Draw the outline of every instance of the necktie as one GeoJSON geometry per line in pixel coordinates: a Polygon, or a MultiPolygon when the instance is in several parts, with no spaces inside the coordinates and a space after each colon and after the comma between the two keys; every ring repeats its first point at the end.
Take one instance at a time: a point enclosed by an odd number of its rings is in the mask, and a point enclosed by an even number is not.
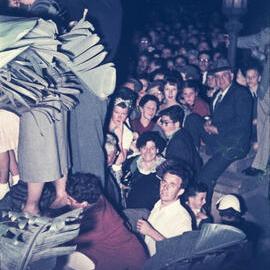
{"type": "Polygon", "coordinates": [[[214,110],[215,110],[221,101],[222,99],[222,93],[220,93],[217,98],[214,106],[214,110]]]}

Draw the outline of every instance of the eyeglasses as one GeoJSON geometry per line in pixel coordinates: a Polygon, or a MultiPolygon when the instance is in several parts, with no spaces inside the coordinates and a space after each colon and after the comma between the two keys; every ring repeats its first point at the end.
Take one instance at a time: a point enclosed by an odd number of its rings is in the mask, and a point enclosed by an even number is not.
{"type": "Polygon", "coordinates": [[[171,123],[175,123],[172,121],[162,120],[161,118],[160,123],[162,125],[167,126],[171,123]]]}
{"type": "Polygon", "coordinates": [[[204,59],[202,58],[198,60],[201,62],[209,62],[209,59],[204,59]]]}

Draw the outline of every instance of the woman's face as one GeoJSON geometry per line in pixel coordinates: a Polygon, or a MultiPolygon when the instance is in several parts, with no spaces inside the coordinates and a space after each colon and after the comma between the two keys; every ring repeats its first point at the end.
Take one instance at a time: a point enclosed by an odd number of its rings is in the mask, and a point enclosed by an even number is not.
{"type": "Polygon", "coordinates": [[[125,121],[128,115],[128,108],[123,108],[117,105],[115,105],[113,110],[112,115],[111,121],[117,126],[121,126],[125,121]]]}
{"type": "Polygon", "coordinates": [[[165,99],[168,101],[176,101],[176,97],[178,92],[178,90],[176,85],[168,84],[169,83],[165,84],[164,91],[165,99]]]}
{"type": "Polygon", "coordinates": [[[152,141],[148,141],[145,145],[140,148],[140,153],[143,161],[148,162],[154,161],[155,160],[157,155],[157,151],[158,151],[154,142],[152,141]]]}
{"type": "Polygon", "coordinates": [[[182,96],[184,100],[187,105],[192,106],[194,105],[195,101],[197,95],[195,89],[188,87],[187,87],[183,89],[183,93],[182,96]]]}
{"type": "Polygon", "coordinates": [[[155,101],[149,100],[141,109],[141,114],[144,118],[148,120],[152,120],[156,114],[157,110],[157,105],[155,101]]]}

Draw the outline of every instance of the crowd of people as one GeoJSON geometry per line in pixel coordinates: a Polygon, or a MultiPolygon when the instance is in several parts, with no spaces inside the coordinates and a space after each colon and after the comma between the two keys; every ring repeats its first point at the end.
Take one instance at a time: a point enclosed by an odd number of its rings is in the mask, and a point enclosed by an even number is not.
{"type": "MultiPolygon", "coordinates": [[[[236,69],[230,65],[227,54],[229,41],[222,21],[213,16],[205,19],[197,10],[192,16],[184,9],[175,10],[164,19],[155,11],[149,14],[151,19],[144,29],[136,32],[133,39],[127,78],[117,86],[109,101],[107,116],[103,129],[105,140],[103,148],[106,161],[104,165],[105,175],[104,179],[100,180],[100,175],[95,176],[95,171],[80,170],[75,174],[65,172],[60,179],[55,179],[56,193],[50,186],[21,179],[16,158],[19,134],[19,117],[13,113],[4,109],[0,109],[0,210],[22,210],[31,214],[49,214],[63,206],[68,209],[77,207],[86,208],[82,222],[80,236],[74,240],[78,246],[78,251],[86,255],[95,265],[96,269],[141,269],[145,261],[156,253],[156,242],[179,235],[192,230],[199,230],[203,224],[213,222],[211,211],[213,193],[216,182],[221,175],[234,161],[245,158],[251,148],[256,154],[253,164],[242,172],[253,177],[266,172],[270,150],[265,148],[269,133],[269,59],[259,60],[253,57],[251,53],[245,58],[245,62],[236,69]],[[210,157],[204,162],[201,157],[202,151],[210,157]],[[123,216],[129,223],[129,229],[124,224],[123,216]],[[6,130],[12,123],[12,130],[6,130]],[[26,191],[28,185],[28,196],[26,191]]],[[[217,208],[220,213],[222,222],[237,227],[245,232],[249,239],[254,234],[243,218],[239,198],[231,193],[217,202],[217,208]]],[[[239,39],[238,47],[256,49],[249,40],[256,39],[256,35],[239,39]]],[[[91,156],[91,168],[104,166],[98,157],[91,156]]],[[[89,137],[96,126],[89,126],[89,137]]],[[[11,5],[15,6],[21,1],[10,1],[11,5]]],[[[267,41],[262,48],[267,49],[267,41]]],[[[94,138],[89,138],[92,144],[94,138]]]]}

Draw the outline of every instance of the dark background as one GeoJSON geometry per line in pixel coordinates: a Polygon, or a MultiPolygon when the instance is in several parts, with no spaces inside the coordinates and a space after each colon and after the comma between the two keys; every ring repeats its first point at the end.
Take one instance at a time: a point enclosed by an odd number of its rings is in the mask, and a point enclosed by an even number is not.
{"type": "MultiPolygon", "coordinates": [[[[128,64],[131,47],[131,39],[135,30],[141,29],[142,31],[149,18],[149,13],[154,9],[162,10],[166,8],[170,8],[174,9],[178,5],[188,7],[192,10],[192,6],[199,7],[202,12],[209,15],[216,11],[223,17],[221,12],[222,4],[222,0],[122,0],[123,15],[122,28],[122,36],[117,55],[115,60],[118,67],[118,78],[121,82],[126,76],[125,72],[128,64]]],[[[270,26],[270,0],[248,0],[248,11],[241,19],[243,24],[243,28],[240,34],[244,35],[256,33],[266,26],[270,26]]]]}

